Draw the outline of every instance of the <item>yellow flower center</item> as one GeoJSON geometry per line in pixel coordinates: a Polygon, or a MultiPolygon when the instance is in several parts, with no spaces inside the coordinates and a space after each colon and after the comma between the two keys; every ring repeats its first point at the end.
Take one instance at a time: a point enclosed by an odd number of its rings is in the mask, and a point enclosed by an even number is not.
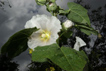
{"type": "Polygon", "coordinates": [[[42,35],[40,36],[42,41],[46,41],[47,42],[50,38],[50,32],[48,31],[44,31],[40,34],[42,35]]]}

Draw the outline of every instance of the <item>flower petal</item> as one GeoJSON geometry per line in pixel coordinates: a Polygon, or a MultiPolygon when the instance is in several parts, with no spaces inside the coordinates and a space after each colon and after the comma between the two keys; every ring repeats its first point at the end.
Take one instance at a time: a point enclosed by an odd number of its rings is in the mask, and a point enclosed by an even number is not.
{"type": "Polygon", "coordinates": [[[45,45],[46,43],[41,41],[40,38],[40,33],[38,33],[34,32],[29,38],[28,43],[29,48],[33,49],[34,51],[34,48],[38,46],[45,45]]]}
{"type": "Polygon", "coordinates": [[[35,21],[36,17],[37,16],[33,16],[31,20],[27,21],[25,25],[25,28],[34,28],[35,27],[40,28],[40,25],[35,21]]]}
{"type": "Polygon", "coordinates": [[[36,25],[32,23],[30,19],[29,21],[26,22],[25,27],[26,28],[34,28],[32,27],[36,25]]]}
{"type": "Polygon", "coordinates": [[[61,25],[61,24],[59,20],[54,16],[52,16],[51,19],[48,29],[49,30],[53,30],[51,31],[55,30],[55,32],[59,32],[60,30],[61,28],[62,30],[61,25]]]}
{"type": "Polygon", "coordinates": [[[79,51],[79,48],[86,45],[86,44],[81,38],[77,37],[76,38],[76,42],[74,46],[74,49],[78,51],[79,51]]]}
{"type": "Polygon", "coordinates": [[[37,18],[35,20],[40,26],[41,29],[46,30],[47,29],[46,24],[51,22],[50,21],[50,20],[48,16],[44,15],[37,15],[37,18]]]}
{"type": "Polygon", "coordinates": [[[46,44],[46,45],[50,45],[54,43],[56,43],[56,41],[58,37],[58,35],[56,33],[55,35],[51,35],[51,37],[46,44]]]}

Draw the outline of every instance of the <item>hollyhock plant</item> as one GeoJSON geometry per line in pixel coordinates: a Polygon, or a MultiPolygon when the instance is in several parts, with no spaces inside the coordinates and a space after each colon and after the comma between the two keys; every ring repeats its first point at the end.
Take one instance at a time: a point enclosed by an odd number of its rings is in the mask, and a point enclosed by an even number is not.
{"type": "MultiPolygon", "coordinates": [[[[31,55],[31,59],[32,63],[31,63],[34,68],[34,70],[38,68],[38,70],[37,71],[64,71],[82,71],[87,67],[85,67],[89,61],[87,56],[83,50],[80,51],[79,49],[83,46],[87,45],[86,44],[80,37],[77,37],[73,34],[78,34],[73,29],[80,31],[88,36],[92,34],[99,35],[100,38],[102,36],[95,30],[91,27],[90,21],[87,10],[83,7],[80,5],[73,2],[68,2],[67,5],[69,9],[66,10],[62,8],[57,4],[56,0],[35,0],[38,5],[45,5],[48,12],[50,12],[53,16],[42,15],[38,15],[34,16],[29,20],[27,21],[25,25],[25,29],[19,31],[12,35],[6,43],[1,47],[0,54],[7,54],[5,55],[12,59],[13,58],[19,55],[30,47],[29,52],[31,55]],[[71,45],[66,43],[68,43],[68,41],[66,40],[70,39],[74,41],[72,37],[76,37],[76,42],[74,46],[75,47],[69,47],[64,46],[64,44],[71,45]],[[37,64],[34,62],[42,63],[42,66],[37,66],[33,66],[33,62],[35,65],[37,64]],[[48,68],[44,68],[43,70],[39,70],[43,66],[48,68]],[[46,63],[46,61],[48,65],[43,64],[44,62],[46,63]],[[64,22],[63,21],[64,19],[68,19],[64,22]],[[61,19],[61,23],[60,21],[61,19]],[[59,36],[58,34],[59,32],[59,36]]],[[[32,67],[31,69],[33,70],[32,67]]]]}
{"type": "Polygon", "coordinates": [[[56,43],[56,41],[58,38],[59,37],[58,32],[60,32],[61,26],[60,21],[54,16],[48,17],[50,16],[42,15],[35,15],[37,16],[33,16],[32,19],[26,22],[25,28],[30,28],[37,27],[39,30],[35,32],[31,33],[33,34],[28,38],[28,44],[29,48],[34,50],[35,47],[40,46],[50,45],[51,44],[56,43]]]}

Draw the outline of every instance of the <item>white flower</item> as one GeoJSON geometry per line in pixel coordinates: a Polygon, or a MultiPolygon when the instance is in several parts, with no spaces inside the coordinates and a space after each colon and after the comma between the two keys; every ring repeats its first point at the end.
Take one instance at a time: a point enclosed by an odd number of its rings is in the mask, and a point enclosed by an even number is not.
{"type": "Polygon", "coordinates": [[[76,38],[76,42],[74,46],[74,49],[78,51],[79,51],[79,48],[86,45],[86,44],[81,38],[77,37],[76,38]]]}
{"type": "Polygon", "coordinates": [[[35,15],[37,16],[33,16],[32,19],[26,22],[25,28],[31,28],[35,27],[39,28],[39,30],[35,32],[32,33],[28,40],[28,44],[29,48],[33,49],[33,51],[35,47],[40,46],[50,45],[51,44],[56,43],[56,38],[57,40],[59,36],[58,35],[59,30],[60,32],[61,26],[60,21],[54,16],[50,17],[45,15],[35,15]]]}
{"type": "Polygon", "coordinates": [[[73,26],[74,24],[72,21],[68,20],[66,20],[63,24],[64,28],[67,29],[73,26]]]}

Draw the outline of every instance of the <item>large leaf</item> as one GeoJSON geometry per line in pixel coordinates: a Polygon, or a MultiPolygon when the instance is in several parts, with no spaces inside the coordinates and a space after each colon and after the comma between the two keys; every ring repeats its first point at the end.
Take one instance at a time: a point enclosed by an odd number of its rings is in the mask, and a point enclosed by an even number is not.
{"type": "Polygon", "coordinates": [[[90,21],[88,16],[87,11],[85,8],[78,4],[71,2],[72,3],[68,3],[68,6],[70,10],[70,12],[67,17],[68,17],[68,19],[72,20],[72,21],[80,23],[87,24],[90,26],[90,21]]]}
{"type": "Polygon", "coordinates": [[[32,60],[35,61],[40,62],[44,62],[49,56],[49,58],[53,57],[57,49],[59,49],[58,45],[56,44],[52,44],[54,45],[49,46],[51,45],[45,46],[40,47],[42,46],[40,46],[36,47],[34,51],[32,53],[32,60]]]}
{"type": "Polygon", "coordinates": [[[9,57],[13,58],[14,57],[18,55],[24,51],[28,48],[27,44],[28,38],[34,31],[38,31],[37,30],[36,28],[30,28],[28,29],[24,29],[18,32],[11,36],[7,42],[3,45],[1,49],[1,53],[7,53],[9,57]]]}
{"type": "Polygon", "coordinates": [[[52,44],[52,45],[40,47],[36,47],[34,52],[32,54],[32,60],[34,61],[41,62],[43,62],[38,60],[43,60],[41,59],[46,60],[48,58],[49,59],[54,63],[63,69],[67,71],[83,71],[83,69],[85,66],[87,59],[87,58],[84,52],[82,51],[77,51],[71,48],[65,47],[61,47],[61,48],[56,44],[52,44]]]}

